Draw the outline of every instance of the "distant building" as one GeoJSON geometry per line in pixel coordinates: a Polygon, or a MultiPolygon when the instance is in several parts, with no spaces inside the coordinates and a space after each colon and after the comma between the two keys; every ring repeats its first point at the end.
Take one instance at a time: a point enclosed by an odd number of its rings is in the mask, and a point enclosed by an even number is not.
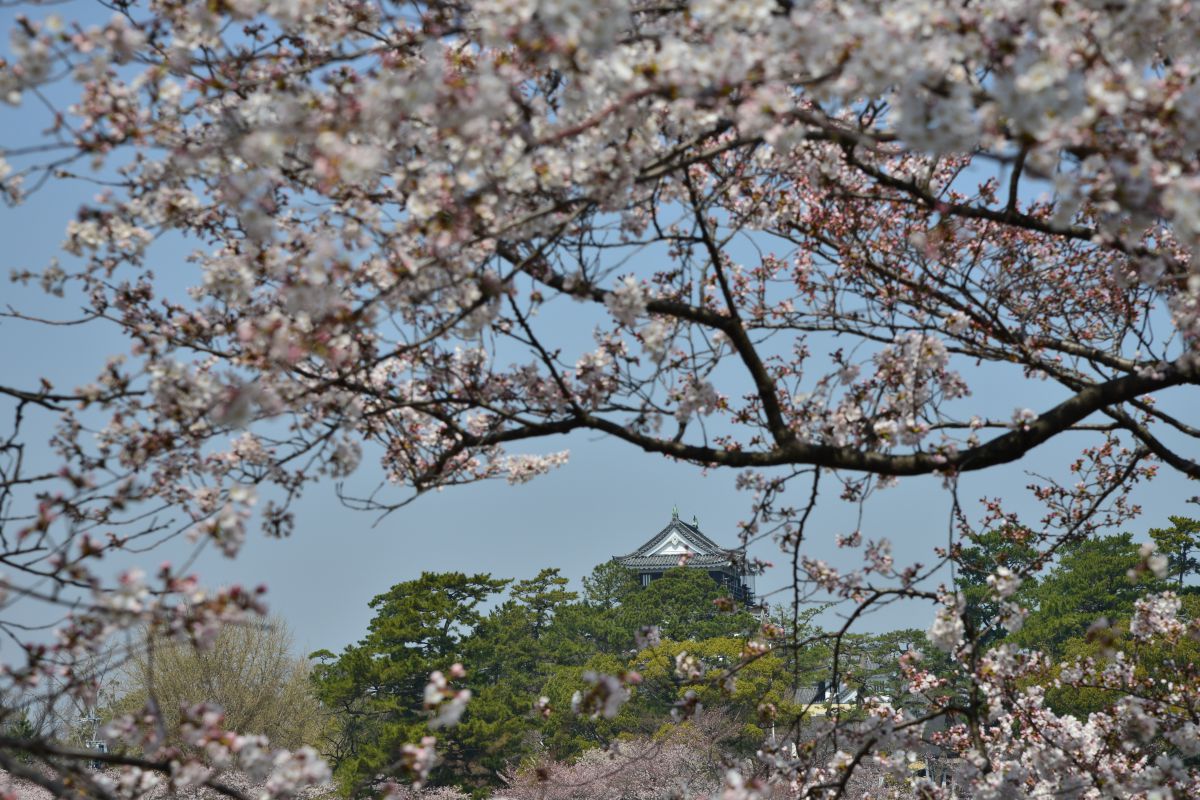
{"type": "Polygon", "coordinates": [[[861,701],[859,689],[851,686],[836,686],[826,680],[820,680],[814,685],[806,685],[798,687],[793,694],[793,702],[804,708],[807,715],[816,717],[825,716],[833,709],[842,710],[859,707],[861,701]]]}
{"type": "Polygon", "coordinates": [[[696,519],[690,524],[681,521],[675,508],[670,524],[631,554],[613,558],[617,562],[638,574],[643,586],[662,576],[665,570],[679,566],[706,570],[716,582],[727,589],[733,599],[748,606],[754,603],[754,577],[747,571],[745,548],[727,549],[720,546],[701,532],[696,519]]]}
{"type": "Polygon", "coordinates": [[[800,685],[793,691],[793,702],[806,708],[809,716],[824,716],[834,709],[844,710],[859,707],[867,697],[877,697],[888,702],[892,701],[892,694],[902,682],[898,662],[879,663],[865,653],[855,658],[842,657],[841,665],[838,675],[819,680],[814,684],[800,685]]]}

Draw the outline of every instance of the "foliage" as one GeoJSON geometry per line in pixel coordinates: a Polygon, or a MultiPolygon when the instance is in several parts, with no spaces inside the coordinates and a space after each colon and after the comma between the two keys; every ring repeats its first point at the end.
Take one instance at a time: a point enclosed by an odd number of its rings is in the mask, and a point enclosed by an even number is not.
{"type": "MultiPolygon", "coordinates": [[[[1130,633],[1130,616],[1123,616],[1104,628],[1090,631],[1088,635],[1070,638],[1063,646],[1063,666],[1054,667],[1047,682],[1047,700],[1056,712],[1086,719],[1089,714],[1113,710],[1129,713],[1131,705],[1139,705],[1138,693],[1125,688],[1109,688],[1110,681],[1098,681],[1086,686],[1073,685],[1070,681],[1061,681],[1062,671],[1072,669],[1076,663],[1095,662],[1118,670],[1127,664],[1137,682],[1152,685],[1163,683],[1186,683],[1200,680],[1200,637],[1182,637],[1175,641],[1147,641],[1130,633]]],[[[1184,624],[1194,622],[1192,628],[1200,632],[1200,598],[1190,595],[1183,598],[1181,620],[1184,624]]],[[[1191,756],[1194,748],[1185,745],[1182,752],[1177,744],[1169,740],[1160,740],[1159,744],[1176,755],[1191,756]]]]}
{"type": "Polygon", "coordinates": [[[583,578],[583,601],[560,609],[548,643],[555,653],[559,663],[580,665],[595,653],[625,654],[630,650],[636,630],[629,629],[625,604],[641,591],[642,587],[636,574],[614,561],[607,561],[596,566],[590,575],[583,578]]]}
{"type": "Polygon", "coordinates": [[[555,666],[542,687],[540,696],[546,698],[549,714],[539,727],[539,744],[550,757],[566,760],[574,758],[594,748],[607,748],[624,736],[649,735],[661,725],[663,719],[655,714],[647,714],[645,708],[631,703],[624,704],[614,716],[579,714],[572,713],[574,695],[585,686],[584,675],[589,673],[600,674],[617,674],[627,667],[627,658],[602,653],[595,655],[581,666],[555,666]]]}
{"type": "Polygon", "coordinates": [[[723,637],[679,642],[668,641],[638,653],[632,661],[643,680],[631,705],[635,708],[642,704],[658,711],[661,719],[669,719],[671,710],[682,702],[689,691],[695,692],[703,708],[717,709],[726,720],[724,729],[714,736],[714,744],[719,744],[723,752],[751,756],[761,747],[776,716],[791,720],[799,710],[793,706],[791,677],[785,670],[783,661],[768,651],[760,654],[747,654],[747,640],[723,637]],[[678,658],[694,657],[704,671],[733,672],[728,679],[696,685],[681,678],[677,670],[678,658]]]}
{"type": "Polygon", "coordinates": [[[213,642],[202,648],[159,635],[149,635],[132,654],[125,670],[125,694],[117,699],[109,714],[142,713],[146,707],[158,707],[173,746],[186,747],[187,743],[177,731],[186,709],[208,701],[221,708],[226,724],[246,733],[263,735],[289,749],[318,744],[328,725],[327,717],[311,690],[309,660],[294,655],[292,634],[283,619],[273,617],[263,623],[226,626],[216,633],[213,642]]]}
{"type": "MultiPolygon", "coordinates": [[[[11,715],[6,719],[3,729],[3,736],[25,741],[33,740],[39,737],[41,733],[26,711],[21,711],[11,715]]],[[[17,753],[17,760],[22,763],[29,764],[33,762],[33,756],[28,753],[17,753]]]]}
{"type": "Polygon", "coordinates": [[[1085,635],[1090,626],[1102,619],[1111,624],[1119,618],[1131,616],[1136,601],[1145,594],[1166,588],[1153,574],[1136,575],[1136,569],[1142,560],[1139,547],[1128,532],[1084,540],[1064,547],[1055,565],[1030,594],[1037,610],[1026,619],[1022,629],[1012,637],[1016,642],[1039,648],[1054,657],[1060,656],[1067,641],[1085,635]]]}
{"type": "Polygon", "coordinates": [[[1005,605],[1032,602],[1031,594],[1037,586],[1037,578],[1032,578],[1039,555],[1037,548],[1029,541],[1030,532],[1023,528],[1007,526],[972,537],[969,547],[963,546],[955,556],[955,565],[957,569],[956,586],[964,601],[963,623],[977,634],[980,646],[985,647],[998,642],[1009,632],[1004,625],[1005,605]],[[1000,570],[1006,570],[1020,586],[1005,598],[999,597],[987,580],[1000,570]]]}
{"type": "MultiPolygon", "coordinates": [[[[575,693],[586,687],[585,674],[619,673],[631,668],[635,632],[651,624],[700,640],[727,632],[749,633],[756,625],[746,612],[725,613],[713,602],[724,593],[704,570],[674,569],[645,589],[607,564],[599,566],[585,585],[587,600],[579,601],[557,569],[543,569],[533,578],[516,581],[456,573],[426,573],[414,581],[401,582],[370,602],[376,613],[363,640],[338,654],[320,650],[313,677],[321,700],[336,714],[338,732],[327,748],[342,787],[351,792],[372,784],[389,769],[400,746],[430,733],[421,696],[429,674],[460,661],[466,669],[465,685],[474,693],[468,710],[454,730],[443,732],[439,766],[430,772],[431,780],[476,789],[494,784],[507,766],[542,751],[564,759],[628,733],[652,733],[670,718],[670,703],[629,704],[615,717],[570,714],[575,693]],[[532,702],[542,696],[548,697],[549,718],[535,714],[532,702]],[[508,595],[485,613],[483,606],[506,591],[508,595]]],[[[742,649],[738,640],[706,640],[702,646],[721,649],[733,665],[742,649]]],[[[747,665],[748,675],[757,676],[767,667],[778,673],[780,662],[767,658],[747,665]]],[[[742,695],[759,691],[751,680],[742,695]]],[[[753,704],[741,714],[751,723],[753,704]]],[[[782,686],[775,686],[772,697],[783,695],[782,686]]]]}
{"type": "Polygon", "coordinates": [[[456,768],[455,779],[460,783],[474,786],[493,783],[508,765],[531,752],[535,742],[533,702],[538,696],[549,670],[559,659],[557,647],[561,639],[553,634],[560,612],[576,599],[576,594],[565,589],[567,582],[556,569],[543,569],[533,578],[512,583],[508,598],[479,621],[463,645],[463,661],[468,671],[468,683],[477,692],[463,721],[449,737],[451,744],[470,754],[462,761],[473,769],[456,768]]]}
{"type": "Polygon", "coordinates": [[[636,573],[625,567],[614,559],[597,565],[589,576],[583,578],[584,600],[591,608],[609,608],[621,605],[641,588],[636,573]]]}
{"type": "Polygon", "coordinates": [[[729,593],[702,570],[678,567],[667,570],[643,589],[628,596],[617,614],[617,618],[627,634],[627,650],[634,646],[633,634],[645,627],[657,627],[663,638],[678,641],[705,639],[734,635],[746,635],[757,627],[751,615],[743,609],[737,609],[732,613],[721,613],[718,601],[729,593]]]}
{"type": "MultiPolygon", "coordinates": [[[[466,641],[485,617],[480,607],[510,583],[484,574],[424,573],[417,580],[401,582],[369,602],[375,613],[365,638],[336,655],[328,651],[317,651],[313,677],[319,699],[335,713],[340,727],[329,749],[336,776],[349,792],[372,784],[395,763],[400,744],[418,741],[428,732],[422,698],[430,674],[436,670],[447,671],[463,658],[466,641]]],[[[458,776],[478,769],[475,759],[481,755],[481,742],[461,738],[454,740],[454,749],[443,753],[442,771],[458,776]]]]}
{"type": "Polygon", "coordinates": [[[1153,528],[1148,533],[1168,562],[1168,574],[1174,578],[1175,588],[1181,591],[1185,586],[1185,580],[1190,575],[1200,573],[1200,558],[1192,553],[1200,553],[1200,520],[1179,516],[1170,516],[1171,528],[1153,528]]]}

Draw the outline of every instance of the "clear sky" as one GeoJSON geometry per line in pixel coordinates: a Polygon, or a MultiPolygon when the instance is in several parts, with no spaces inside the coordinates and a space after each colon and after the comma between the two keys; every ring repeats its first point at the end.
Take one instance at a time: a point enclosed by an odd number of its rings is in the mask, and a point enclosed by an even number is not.
{"type": "MultiPolygon", "coordinates": [[[[571,448],[571,461],[567,467],[522,487],[490,482],[431,494],[383,520],[341,507],[330,485],[311,492],[297,506],[297,533],[288,541],[269,540],[255,534],[237,561],[206,553],[197,566],[207,583],[268,582],[270,603],[293,627],[299,647],[337,649],[360,638],[370,617],[369,598],[425,570],[480,571],[506,577],[528,577],[544,566],[557,566],[575,582],[596,564],[633,549],[666,525],[676,504],[685,520],[697,516],[705,533],[729,547],[736,544],[736,523],[747,516],[750,498],[734,489],[734,472],[704,473],[593,435],[575,435],[563,442],[547,442],[546,449],[571,448]]],[[[0,373],[5,383],[30,386],[47,374],[63,389],[89,381],[106,355],[125,350],[119,337],[98,335],[98,329],[44,328],[0,320],[0,373]]],[[[946,541],[950,500],[936,478],[907,479],[868,506],[862,529],[866,538],[890,537],[899,563],[932,560],[932,546],[946,541]]],[[[67,219],[96,188],[78,184],[49,186],[19,209],[0,209],[3,271],[42,267],[57,251],[67,219]]],[[[984,494],[1025,497],[1026,472],[1063,464],[1073,449],[1070,442],[1044,446],[1007,470],[964,479],[962,497],[971,501],[984,494]]],[[[854,530],[856,509],[838,501],[828,481],[825,502],[810,526],[809,554],[854,566],[833,547],[833,535],[854,530]]],[[[1175,475],[1167,475],[1138,492],[1147,511],[1136,531],[1163,524],[1167,515],[1191,511],[1183,501],[1198,492],[1175,475]]],[[[59,319],[73,317],[78,305],[4,283],[0,289],[1,303],[59,319]]],[[[189,248],[168,239],[154,246],[154,267],[170,284],[184,286],[199,279],[183,258],[189,248]]],[[[974,389],[1005,416],[1016,406],[1043,407],[1054,396],[1013,397],[1005,375],[986,375],[974,389]]],[[[0,110],[0,127],[7,142],[20,130],[33,140],[45,117],[29,107],[0,110]]],[[[869,628],[927,627],[929,611],[895,607],[868,621],[869,628]]],[[[778,567],[758,580],[760,594],[786,585],[788,576],[778,567]]],[[[355,480],[362,487],[378,482],[379,468],[368,458],[355,480]]],[[[763,542],[751,554],[780,563],[784,560],[775,544],[763,542]]],[[[146,559],[145,568],[179,555],[179,545],[169,545],[146,559]]],[[[12,10],[1,9],[0,27],[8,29],[12,10]]]]}

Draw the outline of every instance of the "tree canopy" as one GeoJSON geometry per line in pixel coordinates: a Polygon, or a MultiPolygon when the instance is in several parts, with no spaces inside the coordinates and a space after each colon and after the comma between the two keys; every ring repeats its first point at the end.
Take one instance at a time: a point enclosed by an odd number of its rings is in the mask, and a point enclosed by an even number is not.
{"type": "Polygon", "coordinates": [[[1148,592],[1166,588],[1153,574],[1134,575],[1140,560],[1139,549],[1128,532],[1084,540],[1064,548],[1055,565],[1032,591],[1031,599],[1039,612],[1027,620],[1016,636],[1019,641],[1057,656],[1068,639],[1082,637],[1093,623],[1103,619],[1110,623],[1132,613],[1136,601],[1148,592]]]}
{"type": "Polygon", "coordinates": [[[1200,552],[1200,520],[1179,516],[1169,516],[1171,527],[1151,529],[1149,535],[1167,560],[1169,574],[1178,590],[1184,589],[1187,578],[1200,572],[1200,556],[1192,554],[1200,552]]]}
{"type": "Polygon", "coordinates": [[[202,703],[212,703],[220,708],[228,725],[251,734],[261,734],[285,747],[295,748],[320,742],[331,722],[315,697],[310,684],[310,662],[294,652],[293,634],[282,619],[272,618],[264,623],[224,627],[210,646],[200,648],[159,636],[147,639],[135,652],[124,668],[123,694],[115,700],[115,708],[104,709],[110,716],[128,712],[142,713],[152,701],[164,716],[171,745],[186,747],[188,743],[179,733],[179,723],[184,710],[202,703]]]}
{"type": "MultiPolygon", "coordinates": [[[[319,650],[313,674],[318,696],[334,713],[337,727],[331,752],[339,782],[349,793],[363,790],[389,771],[401,746],[433,731],[422,696],[429,673],[461,663],[472,699],[459,724],[443,734],[440,763],[430,779],[473,788],[495,784],[507,768],[525,756],[544,751],[564,759],[633,731],[649,735],[669,720],[677,689],[663,660],[687,641],[694,652],[733,667],[759,624],[745,611],[726,611],[712,601],[726,593],[704,570],[675,568],[645,588],[610,561],[599,566],[584,582],[587,599],[580,601],[557,569],[545,568],[532,578],[517,581],[457,573],[426,573],[416,580],[402,582],[370,601],[375,613],[365,637],[339,654],[319,650]],[[575,693],[588,687],[584,675],[642,669],[633,631],[653,627],[664,643],[645,652],[655,654],[655,667],[617,719],[606,715],[577,719],[570,712],[575,693]],[[557,712],[541,717],[533,706],[542,695],[557,712]]],[[[753,725],[758,702],[783,702],[789,680],[780,661],[765,657],[750,665],[738,693],[721,701],[745,724],[753,725]]],[[[753,730],[741,738],[751,741],[753,730]]]]}

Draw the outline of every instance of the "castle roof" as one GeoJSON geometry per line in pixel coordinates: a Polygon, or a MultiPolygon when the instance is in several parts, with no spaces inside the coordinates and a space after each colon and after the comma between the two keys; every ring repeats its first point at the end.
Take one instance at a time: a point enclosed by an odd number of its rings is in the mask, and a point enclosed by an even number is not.
{"type": "Polygon", "coordinates": [[[732,549],[723,548],[700,531],[696,524],[689,524],[680,520],[676,511],[670,523],[656,535],[632,553],[616,557],[617,561],[627,568],[638,570],[664,570],[680,565],[681,557],[688,553],[687,566],[719,568],[739,565],[745,559],[744,548],[732,549]]]}

